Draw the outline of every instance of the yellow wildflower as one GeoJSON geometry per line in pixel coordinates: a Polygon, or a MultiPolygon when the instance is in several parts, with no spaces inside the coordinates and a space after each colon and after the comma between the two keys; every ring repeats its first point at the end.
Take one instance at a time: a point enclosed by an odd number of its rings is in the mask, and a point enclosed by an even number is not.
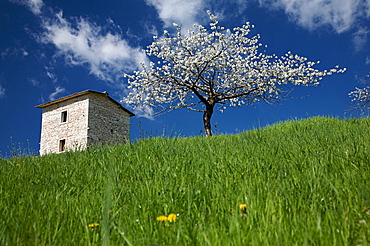
{"type": "Polygon", "coordinates": [[[242,212],[246,212],[246,209],[247,205],[245,204],[240,204],[239,207],[242,212]]]}
{"type": "Polygon", "coordinates": [[[88,225],[91,229],[92,228],[100,225],[98,224],[100,223],[92,223],[88,225]]]}
{"type": "Polygon", "coordinates": [[[175,214],[170,214],[168,217],[168,221],[173,222],[175,222],[177,218],[177,215],[175,214]]]}
{"type": "Polygon", "coordinates": [[[157,220],[160,221],[166,221],[169,219],[167,217],[162,215],[162,216],[157,217],[157,220]]]}
{"type": "Polygon", "coordinates": [[[16,166],[20,166],[22,164],[16,164],[16,166]]]}

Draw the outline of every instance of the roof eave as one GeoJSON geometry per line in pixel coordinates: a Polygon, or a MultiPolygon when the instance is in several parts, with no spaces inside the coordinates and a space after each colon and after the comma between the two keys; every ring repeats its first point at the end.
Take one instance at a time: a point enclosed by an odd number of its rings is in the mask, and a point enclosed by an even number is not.
{"type": "Polygon", "coordinates": [[[68,96],[63,97],[52,101],[47,102],[43,104],[35,106],[37,108],[44,108],[52,105],[58,103],[74,98],[85,95],[91,93],[97,94],[102,96],[106,96],[107,98],[118,106],[130,115],[130,117],[135,116],[135,114],[130,111],[122,106],[122,105],[108,95],[108,93],[104,93],[91,90],[86,90],[86,91],[75,93],[68,96]]]}

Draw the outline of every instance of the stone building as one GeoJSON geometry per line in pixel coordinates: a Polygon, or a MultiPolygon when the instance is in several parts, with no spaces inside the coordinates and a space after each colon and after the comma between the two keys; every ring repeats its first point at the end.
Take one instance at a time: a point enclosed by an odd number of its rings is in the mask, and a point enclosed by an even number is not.
{"type": "Polygon", "coordinates": [[[40,155],[52,153],[59,153],[67,151],[82,150],[89,146],[100,144],[115,144],[129,142],[130,134],[130,117],[135,115],[125,108],[119,103],[113,99],[105,92],[102,93],[90,90],[87,90],[82,92],[76,93],[35,107],[43,109],[42,116],[42,124],[40,146],[40,155]]]}

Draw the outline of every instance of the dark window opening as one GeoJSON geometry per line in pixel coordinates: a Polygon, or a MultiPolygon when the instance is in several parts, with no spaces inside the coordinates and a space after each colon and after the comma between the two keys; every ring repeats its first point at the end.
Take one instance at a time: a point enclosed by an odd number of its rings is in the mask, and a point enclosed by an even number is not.
{"type": "Polygon", "coordinates": [[[66,149],[66,140],[64,139],[62,140],[60,140],[59,143],[59,152],[64,152],[66,149]]]}
{"type": "Polygon", "coordinates": [[[61,114],[61,121],[62,123],[67,122],[67,111],[63,111],[61,114]]]}

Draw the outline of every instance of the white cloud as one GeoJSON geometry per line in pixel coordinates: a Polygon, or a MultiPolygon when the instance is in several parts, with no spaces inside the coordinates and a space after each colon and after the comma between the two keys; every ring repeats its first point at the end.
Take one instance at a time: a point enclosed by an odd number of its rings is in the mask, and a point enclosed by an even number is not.
{"type": "Polygon", "coordinates": [[[369,65],[370,65],[370,56],[367,56],[366,59],[366,64],[369,65]]]}
{"type": "Polygon", "coordinates": [[[173,23],[176,23],[180,25],[186,30],[192,27],[193,23],[197,23],[197,18],[200,13],[204,12],[205,2],[204,0],[145,0],[147,4],[155,7],[161,20],[165,23],[165,27],[172,26],[173,23]]]}
{"type": "MultiPolygon", "coordinates": [[[[211,9],[216,15],[220,15],[222,20],[224,10],[227,11],[224,5],[235,6],[233,14],[240,15],[247,8],[249,3],[254,2],[259,2],[261,6],[274,10],[282,9],[289,16],[291,20],[306,28],[312,30],[324,26],[329,26],[339,33],[346,31],[352,28],[356,22],[360,17],[370,18],[370,0],[279,0],[186,0],[145,0],[147,4],[155,7],[161,20],[165,23],[165,27],[172,26],[173,21],[187,29],[195,23],[199,22],[201,16],[205,15],[205,9],[211,9]]],[[[227,12],[227,17],[231,14],[227,12]]]]}
{"type": "Polygon", "coordinates": [[[29,54],[26,50],[22,49],[22,56],[24,57],[29,55],[29,54]]]}
{"type": "Polygon", "coordinates": [[[41,0],[29,0],[25,3],[27,3],[27,5],[30,9],[35,15],[39,15],[41,13],[41,9],[43,5],[43,1],[41,0]]]}
{"type": "Polygon", "coordinates": [[[47,76],[52,79],[56,78],[55,77],[55,75],[54,74],[50,72],[46,72],[47,76]]]}
{"type": "Polygon", "coordinates": [[[2,85],[0,85],[0,98],[2,98],[5,94],[5,88],[2,87],[2,85]]]}
{"type": "Polygon", "coordinates": [[[54,92],[49,95],[49,100],[53,101],[54,100],[56,99],[58,94],[65,92],[65,88],[63,88],[59,86],[57,87],[56,87],[54,92]]]}
{"type": "Polygon", "coordinates": [[[55,72],[54,73],[54,69],[51,65],[50,67],[48,66],[44,66],[45,70],[46,76],[54,82],[52,83],[56,83],[58,80],[58,78],[55,72]]]}
{"type": "Polygon", "coordinates": [[[365,6],[366,4],[365,8],[365,12],[366,10],[367,17],[370,17],[370,0],[367,0],[365,6]]]}
{"type": "Polygon", "coordinates": [[[12,58],[21,56],[23,58],[29,55],[28,51],[22,48],[17,48],[9,47],[0,53],[0,55],[2,59],[6,59],[8,57],[12,57],[12,58]]]}
{"type": "Polygon", "coordinates": [[[148,106],[144,108],[136,108],[132,109],[132,110],[136,117],[141,118],[145,118],[150,120],[154,120],[154,116],[155,112],[154,113],[154,109],[148,106]]]}
{"type": "Polygon", "coordinates": [[[44,5],[42,0],[10,0],[10,2],[21,5],[27,6],[32,13],[33,11],[33,14],[38,15],[41,13],[41,10],[43,6],[44,5]]]}
{"type": "Polygon", "coordinates": [[[232,16],[239,16],[244,14],[244,12],[251,2],[255,2],[255,0],[205,0],[207,1],[206,6],[207,4],[206,9],[210,10],[212,13],[218,17],[218,20],[222,20],[230,18],[232,16]]]}
{"type": "Polygon", "coordinates": [[[0,56],[3,58],[1,59],[5,59],[9,53],[10,48],[8,48],[6,49],[0,53],[0,56]]]}
{"type": "Polygon", "coordinates": [[[310,30],[314,30],[326,26],[331,27],[335,32],[340,33],[351,31],[353,32],[352,36],[355,50],[358,51],[362,50],[368,42],[368,37],[370,32],[367,26],[370,21],[370,0],[290,0],[258,0],[260,5],[273,10],[280,9],[284,10],[291,20],[292,21],[310,30]]]}
{"type": "Polygon", "coordinates": [[[164,22],[165,28],[170,27],[175,23],[181,26],[183,31],[193,27],[193,24],[197,24],[205,22],[208,23],[209,19],[207,13],[206,15],[206,10],[211,10],[211,12],[217,16],[219,20],[229,17],[231,15],[238,15],[242,14],[247,7],[250,2],[253,2],[257,0],[144,0],[148,5],[152,6],[157,10],[159,18],[164,22]]]}
{"type": "Polygon", "coordinates": [[[354,33],[353,34],[353,40],[355,47],[356,51],[361,51],[367,43],[368,41],[368,36],[370,32],[366,27],[359,27],[359,29],[354,33]]]}
{"type": "Polygon", "coordinates": [[[40,84],[40,83],[37,79],[33,78],[28,78],[28,80],[32,85],[33,86],[39,86],[40,84]]]}
{"type": "Polygon", "coordinates": [[[102,80],[114,82],[118,76],[121,76],[124,71],[130,71],[139,67],[141,62],[146,62],[148,58],[142,50],[131,46],[118,34],[104,33],[101,27],[84,19],[75,20],[76,23],[72,23],[65,19],[60,11],[53,20],[44,20],[43,26],[46,30],[40,42],[53,44],[58,50],[57,55],[63,56],[69,65],[78,66],[85,66],[91,71],[89,72],[102,80]]]}
{"type": "Polygon", "coordinates": [[[259,0],[260,4],[265,7],[273,9],[283,9],[285,12],[291,19],[304,27],[312,30],[324,26],[331,26],[336,32],[341,33],[352,28],[358,19],[363,17],[368,18],[370,15],[370,0],[365,1],[361,0],[287,0],[259,0]]]}
{"type": "MultiPolygon", "coordinates": [[[[293,21],[304,27],[312,30],[324,26],[329,26],[339,33],[349,30],[355,24],[359,17],[370,17],[370,0],[145,0],[147,4],[155,7],[161,20],[165,23],[165,27],[169,27],[174,22],[182,26],[187,29],[195,23],[199,22],[201,16],[204,18],[205,10],[209,9],[222,18],[224,11],[227,11],[226,5],[234,7],[234,14],[239,15],[247,8],[249,3],[254,2],[259,2],[261,6],[274,10],[282,9],[293,21]]],[[[227,12],[227,17],[231,14],[227,12]]]]}
{"type": "Polygon", "coordinates": [[[145,24],[144,26],[146,30],[146,33],[148,33],[152,35],[153,36],[158,36],[158,32],[157,28],[153,25],[145,24]]]}

